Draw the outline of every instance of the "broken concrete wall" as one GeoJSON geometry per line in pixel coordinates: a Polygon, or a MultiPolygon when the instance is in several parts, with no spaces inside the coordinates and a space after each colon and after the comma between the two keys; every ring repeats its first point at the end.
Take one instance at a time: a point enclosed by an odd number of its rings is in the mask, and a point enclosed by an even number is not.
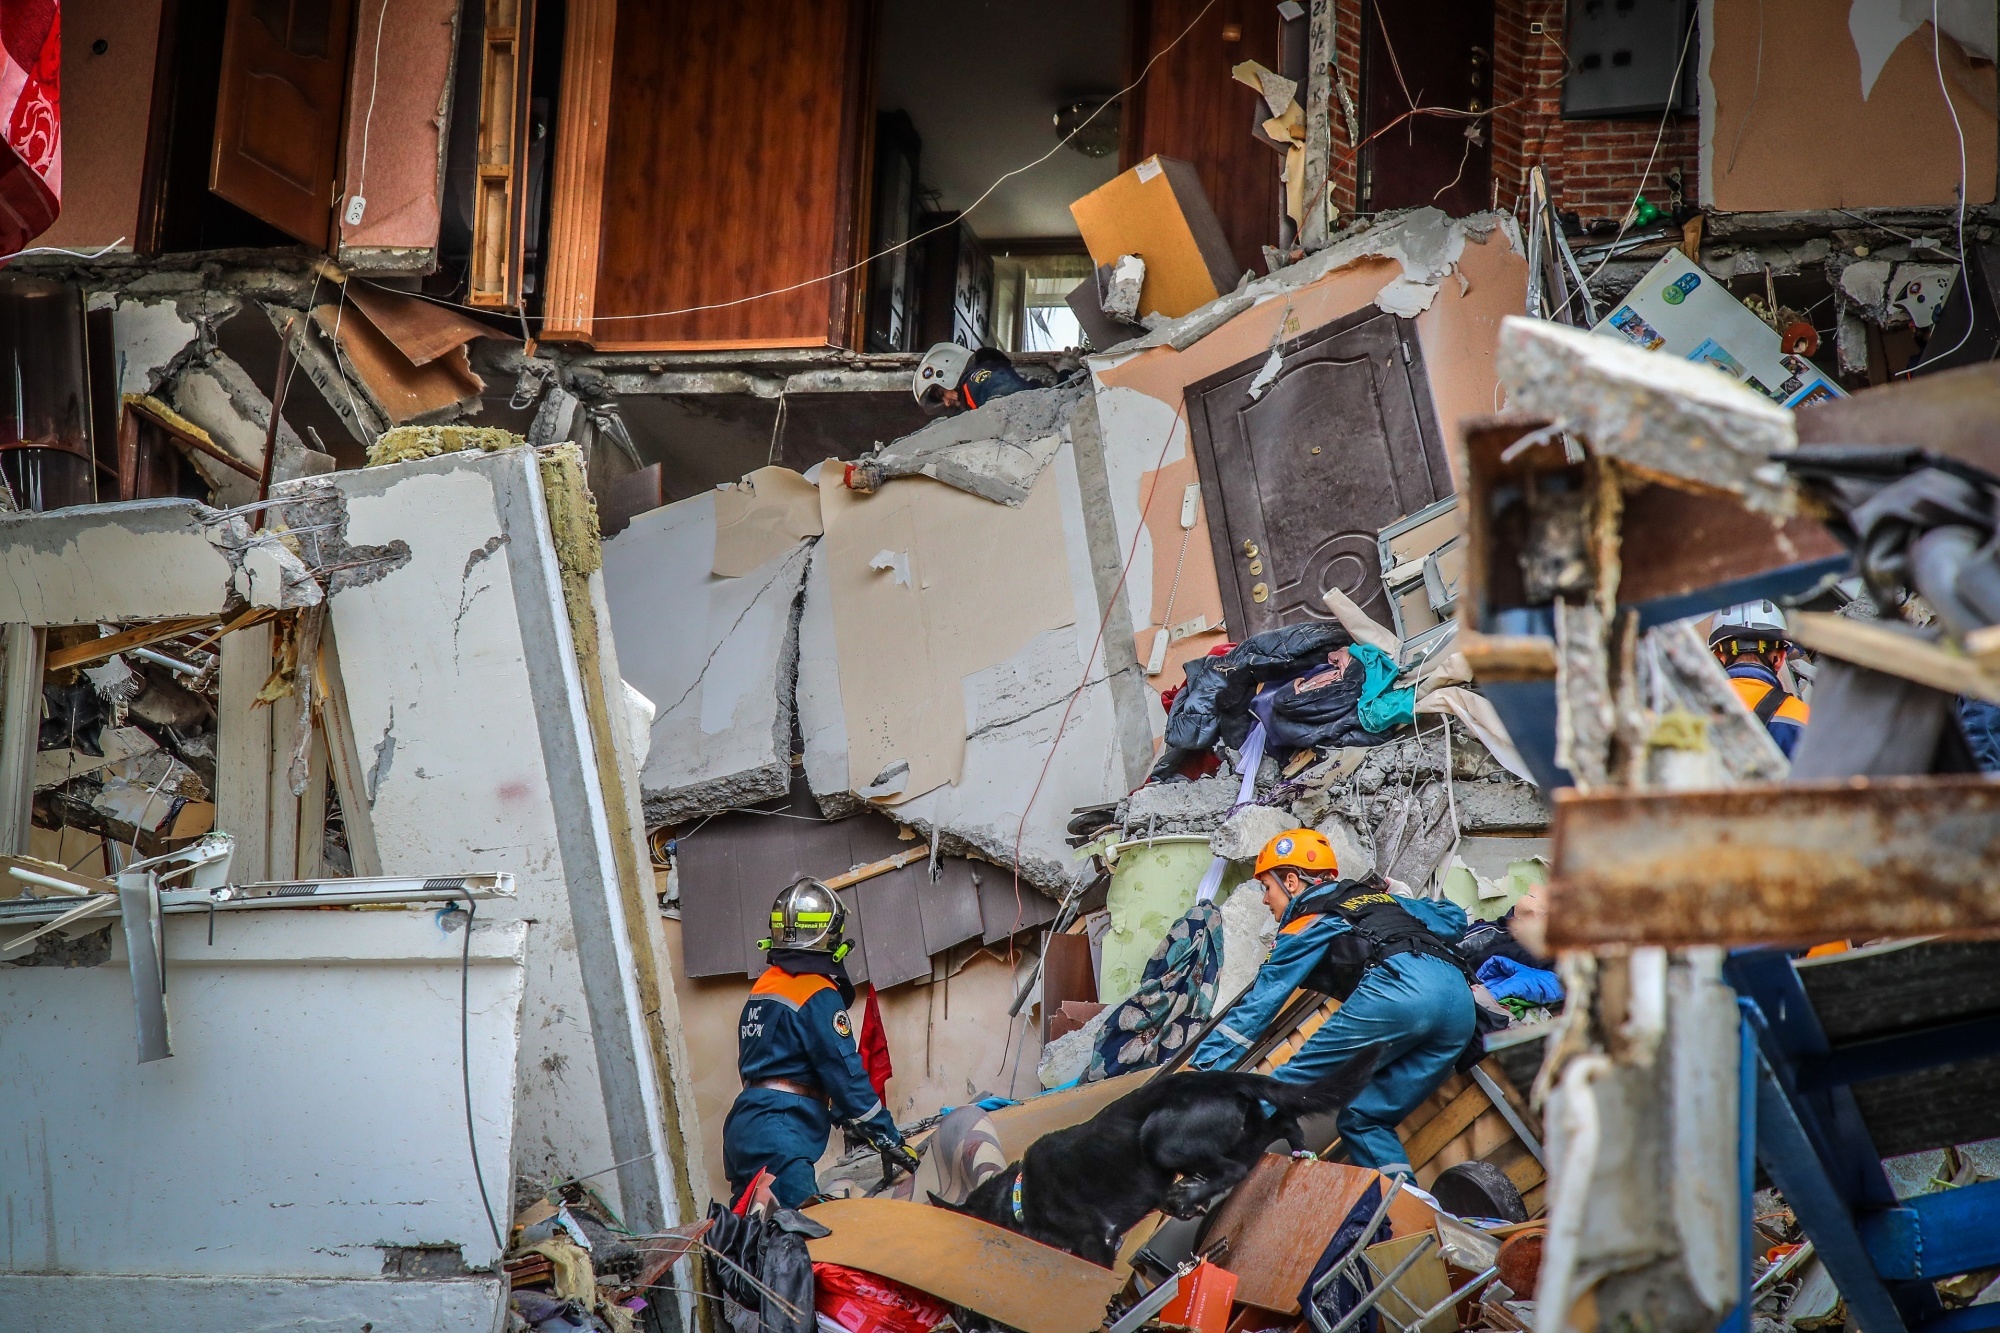
{"type": "Polygon", "coordinates": [[[800,716],[813,792],[824,804],[868,798],[924,833],[937,829],[949,848],[1020,866],[1027,882],[1050,888],[1073,881],[1075,870],[1063,830],[1072,807],[1115,799],[1142,779],[1152,749],[1137,665],[1124,642],[1098,632],[1115,597],[1100,575],[1115,558],[1096,492],[1103,487],[1093,402],[1087,395],[1072,405],[1060,445],[1019,506],[1011,508],[921,476],[890,482],[874,495],[848,491],[836,477],[821,477],[825,534],[816,553],[801,630],[800,716]],[[830,641],[838,679],[824,671],[821,655],[830,641]]]}
{"type": "Polygon", "coordinates": [[[464,1020],[473,1125],[487,1195],[504,1220],[509,1208],[528,923],[498,918],[486,903],[472,932],[464,1015],[460,1003],[464,915],[441,919],[435,909],[229,913],[211,927],[197,916],[167,916],[164,939],[173,1010],[174,1058],[145,1065],[133,1061],[133,990],[120,932],[99,964],[73,967],[0,967],[0,1040],[8,1052],[9,1103],[21,1129],[0,1143],[0,1194],[16,1228],[0,1264],[0,1298],[8,1327],[142,1327],[177,1333],[219,1328],[352,1326],[404,1333],[499,1326],[507,1293],[468,1149],[460,1022],[464,1020]],[[385,1270],[405,1247],[435,1249],[448,1264],[437,1277],[384,1282],[385,1270]]]}
{"type": "Polygon", "coordinates": [[[526,1026],[518,1091],[516,1171],[537,1179],[587,1175],[625,1164],[595,1181],[624,1217],[653,1226],[676,1222],[679,1166],[668,1146],[665,1117],[679,1113],[653,1056],[647,1008],[638,998],[637,968],[653,964],[626,918],[606,811],[609,794],[600,782],[535,453],[520,449],[494,454],[461,454],[335,475],[349,510],[350,541],[407,540],[411,554],[406,567],[333,598],[331,622],[384,873],[433,873],[440,865],[512,870],[518,899],[491,914],[535,922],[527,945],[526,1026]]]}
{"type": "Polygon", "coordinates": [[[790,786],[793,682],[799,650],[795,611],[809,560],[809,546],[798,542],[737,578],[714,575],[717,493],[712,491],[641,515],[605,546],[605,588],[627,678],[656,708],[650,753],[642,772],[645,819],[653,826],[783,796],[790,786]]]}
{"type": "Polygon", "coordinates": [[[1211,552],[1206,502],[1185,539],[1179,520],[1184,491],[1199,480],[1188,436],[1184,387],[1373,304],[1415,320],[1436,416],[1450,438],[1462,416],[1493,411],[1496,391],[1494,360],[1500,319],[1525,307],[1526,264],[1512,220],[1485,214],[1454,223],[1435,209],[1420,209],[1353,236],[1125,346],[1088,359],[1095,380],[1119,555],[1135,549],[1125,588],[1136,655],[1143,661],[1160,626],[1188,631],[1169,647],[1162,673],[1149,679],[1155,688],[1180,681],[1179,664],[1223,640],[1223,606],[1211,552]]]}

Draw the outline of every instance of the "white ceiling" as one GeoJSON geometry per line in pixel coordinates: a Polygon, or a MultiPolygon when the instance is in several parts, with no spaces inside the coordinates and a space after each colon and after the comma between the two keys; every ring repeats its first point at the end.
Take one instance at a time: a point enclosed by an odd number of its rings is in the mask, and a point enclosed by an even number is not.
{"type": "MultiPolygon", "coordinates": [[[[1122,85],[1125,63],[1127,0],[886,0],[878,59],[878,108],[908,112],[924,142],[918,168],[923,184],[940,192],[943,209],[964,210],[1001,174],[1033,161],[1058,143],[1052,120],[1058,106],[1082,97],[1112,93],[1122,85]]],[[[966,220],[982,239],[1076,236],[1068,203],[1109,180],[1117,171],[1117,157],[1090,158],[1065,147],[1044,163],[1006,182],[966,220]]]]}

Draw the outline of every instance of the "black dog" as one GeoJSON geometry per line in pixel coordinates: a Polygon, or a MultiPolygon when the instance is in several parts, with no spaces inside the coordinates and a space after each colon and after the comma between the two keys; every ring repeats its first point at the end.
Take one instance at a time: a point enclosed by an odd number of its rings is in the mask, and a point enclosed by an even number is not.
{"type": "MultiPolygon", "coordinates": [[[[1244,1179],[1272,1141],[1283,1137],[1295,1152],[1303,1150],[1300,1117],[1340,1111],[1368,1084],[1384,1047],[1366,1048],[1326,1079],[1312,1084],[1289,1083],[1255,1074],[1192,1072],[1157,1078],[1113,1103],[1083,1124],[1044,1136],[1029,1147],[1020,1162],[981,1183],[957,1210],[1106,1267],[1113,1266],[1123,1235],[1149,1212],[1161,1211],[1178,1218],[1196,1217],[1244,1179]]],[[[953,1207],[932,1195],[934,1205],[953,1207]]]]}

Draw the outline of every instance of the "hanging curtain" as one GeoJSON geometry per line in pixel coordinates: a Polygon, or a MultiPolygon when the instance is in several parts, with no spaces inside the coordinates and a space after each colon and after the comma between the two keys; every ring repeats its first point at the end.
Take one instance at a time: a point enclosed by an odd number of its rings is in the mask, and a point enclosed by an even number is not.
{"type": "Polygon", "coordinates": [[[60,18],[58,0],[0,0],[0,138],[4,138],[4,151],[0,151],[0,256],[9,256],[25,248],[53,224],[60,210],[61,182],[60,83],[60,18]]]}

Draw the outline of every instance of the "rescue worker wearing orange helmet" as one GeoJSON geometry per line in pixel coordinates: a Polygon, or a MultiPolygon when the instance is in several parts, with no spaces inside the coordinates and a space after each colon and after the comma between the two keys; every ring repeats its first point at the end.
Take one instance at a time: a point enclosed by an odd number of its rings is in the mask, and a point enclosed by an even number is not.
{"type": "Polygon", "coordinates": [[[1296,829],[1269,840],[1255,862],[1256,879],[1279,926],[1277,942],[1253,983],[1191,1057],[1195,1068],[1208,1069],[1243,1056],[1296,989],[1303,986],[1335,996],[1343,1004],[1275,1074],[1282,1081],[1308,1083],[1324,1078],[1355,1054],[1380,1042],[1387,1046],[1369,1086],[1338,1116],[1338,1128],[1354,1162],[1391,1174],[1411,1170],[1395,1127],[1450,1075],[1476,1033],[1476,1012],[1467,974],[1453,947],[1468,924],[1463,911],[1449,901],[1405,898],[1391,893],[1379,876],[1340,880],[1336,852],[1316,830],[1296,829]]]}

